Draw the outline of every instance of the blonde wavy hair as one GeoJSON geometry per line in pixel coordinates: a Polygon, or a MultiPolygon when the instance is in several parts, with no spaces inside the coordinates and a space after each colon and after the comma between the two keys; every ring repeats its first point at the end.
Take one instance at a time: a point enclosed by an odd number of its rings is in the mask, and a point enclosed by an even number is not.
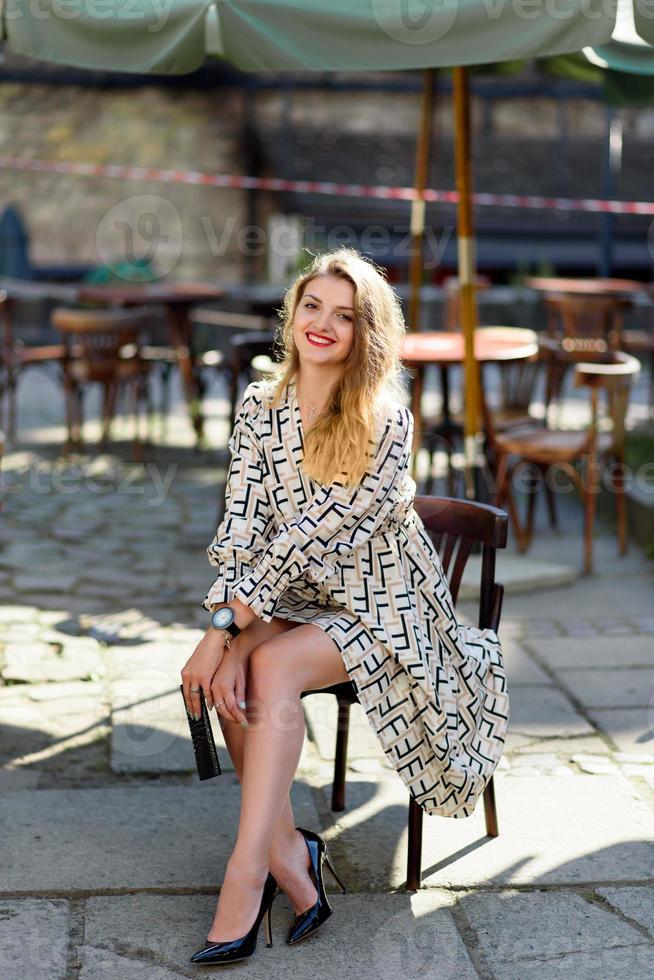
{"type": "Polygon", "coordinates": [[[380,411],[403,401],[405,390],[399,346],[406,330],[400,302],[381,269],[354,249],[343,247],[327,253],[316,255],[311,263],[294,281],[285,295],[275,342],[282,360],[273,375],[267,375],[274,382],[268,402],[270,408],[278,405],[289,382],[297,377],[300,365],[299,354],[293,338],[293,323],[297,308],[309,283],[319,277],[333,276],[350,282],[354,288],[354,334],[353,345],[324,412],[306,434],[302,467],[309,477],[323,485],[338,479],[347,486],[356,486],[368,470],[372,456],[370,442],[376,443],[380,411]]]}

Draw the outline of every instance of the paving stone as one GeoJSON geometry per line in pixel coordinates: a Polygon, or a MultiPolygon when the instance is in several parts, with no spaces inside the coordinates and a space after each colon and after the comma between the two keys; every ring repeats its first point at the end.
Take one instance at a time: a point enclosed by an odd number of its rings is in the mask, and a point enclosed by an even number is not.
{"type": "Polygon", "coordinates": [[[550,685],[554,683],[550,677],[525,650],[520,640],[512,636],[506,637],[502,636],[502,648],[505,668],[510,690],[519,685],[550,685]]]}
{"type": "Polygon", "coordinates": [[[610,757],[604,756],[586,756],[582,754],[572,756],[572,761],[576,763],[583,772],[590,774],[599,774],[616,773],[619,771],[617,765],[614,764],[610,757]]]}
{"type": "Polygon", "coordinates": [[[9,604],[0,605],[0,623],[11,623],[30,622],[37,621],[40,615],[38,606],[18,604],[13,605],[9,604]]]}
{"type": "MultiPolygon", "coordinates": [[[[273,948],[266,948],[262,925],[256,954],[247,965],[247,976],[285,980],[293,969],[302,977],[316,976],[324,980],[342,980],[343,976],[374,977],[378,980],[395,980],[399,977],[430,976],[476,980],[477,975],[451,915],[448,898],[439,893],[425,891],[413,894],[372,895],[331,893],[329,898],[335,913],[317,935],[299,946],[291,964],[289,949],[283,941],[291,918],[291,907],[283,894],[274,901],[272,918],[273,948]]],[[[147,976],[159,977],[150,969],[164,967],[176,976],[175,969],[186,969],[191,954],[203,945],[215,908],[215,895],[189,896],[140,895],[90,898],[87,903],[87,934],[108,950],[120,949],[129,963],[136,961],[147,968],[147,976]]],[[[103,980],[111,976],[137,979],[137,974],[88,973],[88,980],[103,980]]]]}
{"type": "Polygon", "coordinates": [[[0,899],[0,976],[6,980],[66,980],[69,914],[68,901],[30,898],[0,899]]]}
{"type": "Polygon", "coordinates": [[[612,906],[620,911],[623,915],[645,927],[654,937],[654,888],[650,887],[598,888],[598,894],[605,898],[612,906]]]}
{"type": "Polygon", "coordinates": [[[569,736],[594,733],[592,725],[579,714],[565,695],[553,687],[516,687],[510,693],[510,708],[509,731],[512,735],[518,735],[530,737],[569,736]]]}
{"type": "Polygon", "coordinates": [[[84,653],[79,649],[70,649],[59,650],[56,645],[30,642],[18,644],[14,643],[7,645],[3,654],[2,676],[5,680],[38,683],[49,681],[55,682],[90,677],[102,676],[107,671],[107,665],[99,647],[87,648],[84,653]]]}
{"type": "MultiPolygon", "coordinates": [[[[529,555],[499,552],[497,558],[497,580],[503,584],[507,595],[560,587],[574,583],[579,576],[579,569],[576,565],[559,562],[535,559],[529,555]]],[[[478,597],[481,567],[481,556],[473,555],[468,560],[461,585],[460,596],[463,601],[478,597]]]]}
{"type": "MultiPolygon", "coordinates": [[[[111,686],[112,710],[111,766],[113,772],[160,772],[195,771],[196,765],[188,724],[179,687],[179,665],[174,671],[163,664],[157,667],[132,667],[123,671],[111,686]]],[[[225,745],[218,719],[212,712],[211,723],[221,768],[226,771],[234,769],[225,745]]]]}
{"type": "Polygon", "coordinates": [[[600,636],[592,638],[576,638],[564,637],[558,640],[536,638],[529,640],[529,647],[541,658],[551,666],[566,670],[581,667],[621,667],[654,666],[654,645],[649,637],[635,635],[630,637],[628,642],[618,643],[612,638],[600,636]]]}
{"type": "Polygon", "coordinates": [[[654,690],[654,669],[625,669],[571,670],[561,671],[562,682],[586,707],[647,707],[654,690]]]}
{"type": "Polygon", "coordinates": [[[143,980],[145,970],[148,980],[174,980],[189,975],[157,965],[147,958],[141,956],[137,959],[116,953],[89,945],[85,945],[79,948],[78,953],[81,969],[78,975],[81,980],[143,980]]]}
{"type": "Polygon", "coordinates": [[[108,707],[105,693],[101,682],[65,682],[60,684],[40,684],[19,685],[0,688],[0,715],[2,719],[2,739],[0,743],[0,757],[9,760],[46,760],[60,764],[77,754],[76,766],[83,757],[90,766],[95,766],[104,755],[102,744],[108,733],[108,707]]]}
{"type": "MultiPolygon", "coordinates": [[[[468,819],[450,819],[426,816],[423,825],[423,882],[430,887],[475,887],[490,883],[497,885],[618,881],[648,881],[654,870],[654,825],[650,809],[624,776],[587,775],[559,776],[541,774],[538,779],[515,778],[511,773],[496,773],[495,780],[500,837],[486,838],[482,803],[468,819]]],[[[406,879],[407,814],[408,795],[399,776],[390,775],[382,781],[360,774],[347,777],[345,813],[336,814],[327,834],[333,858],[357,888],[387,889],[401,887],[406,879]],[[376,863],[370,863],[370,840],[375,840],[376,863]]],[[[326,771],[322,789],[325,805],[329,805],[332,784],[326,771]]]]}
{"type": "MultiPolygon", "coordinates": [[[[67,593],[73,590],[80,576],[74,573],[64,573],[60,571],[55,575],[46,574],[39,572],[21,573],[14,575],[14,587],[19,592],[43,591],[44,600],[51,593],[67,593]]],[[[43,563],[47,562],[46,556],[40,556],[39,561],[43,563]]]]}
{"type": "Polygon", "coordinates": [[[37,770],[33,769],[13,768],[0,768],[0,791],[7,791],[18,789],[32,788],[37,787],[41,779],[41,773],[37,770]]]}
{"type": "Polygon", "coordinates": [[[654,980],[654,945],[638,945],[622,948],[612,948],[599,950],[594,952],[574,953],[550,959],[525,960],[502,965],[501,980],[628,980],[654,980]]]}
{"type": "Polygon", "coordinates": [[[589,709],[589,715],[597,726],[606,733],[620,750],[634,754],[642,752],[647,756],[651,755],[654,744],[654,719],[652,709],[641,708],[603,709],[595,708],[589,709]]]}
{"type": "MultiPolygon", "coordinates": [[[[218,885],[234,845],[240,807],[240,787],[233,773],[226,773],[212,780],[200,783],[196,777],[183,785],[158,786],[133,783],[128,786],[87,789],[61,789],[19,790],[0,796],[0,824],[3,828],[3,848],[0,892],[55,889],[61,891],[173,887],[184,889],[218,885]]],[[[292,792],[295,819],[298,826],[317,828],[321,827],[309,785],[296,779],[292,792]]]]}
{"type": "MultiPolygon", "coordinates": [[[[336,698],[329,694],[313,694],[302,699],[306,717],[308,735],[315,743],[322,760],[334,760],[337,728],[337,718],[338,706],[336,698]]],[[[386,758],[378,738],[373,730],[361,705],[355,704],[350,707],[350,720],[348,744],[348,760],[367,758],[376,759],[385,764],[386,758]]]]}
{"type": "Polygon", "coordinates": [[[618,917],[594,905],[575,894],[537,891],[525,893],[507,891],[500,894],[481,893],[462,898],[461,903],[474,929],[481,949],[495,975],[504,976],[505,964],[510,963],[522,963],[527,960],[561,957],[571,952],[595,951],[617,946],[634,946],[648,943],[646,938],[638,931],[618,917]]]}
{"type": "Polygon", "coordinates": [[[570,757],[578,752],[583,751],[606,755],[610,754],[610,748],[600,736],[596,735],[580,735],[574,738],[548,738],[538,739],[531,743],[524,744],[510,752],[510,757],[514,758],[524,754],[541,753],[545,750],[555,752],[560,755],[570,757]]]}

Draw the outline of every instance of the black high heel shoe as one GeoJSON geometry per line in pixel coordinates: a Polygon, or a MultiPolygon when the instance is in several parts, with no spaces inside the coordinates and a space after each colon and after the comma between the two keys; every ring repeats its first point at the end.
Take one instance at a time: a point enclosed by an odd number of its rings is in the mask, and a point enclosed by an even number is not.
{"type": "Polygon", "coordinates": [[[328,901],[324,886],[323,875],[323,862],[326,864],[344,894],[346,889],[336,873],[328,855],[326,842],[318,835],[313,832],[298,827],[296,828],[303,836],[309,852],[314,881],[318,891],[318,899],[314,905],[296,917],[289,931],[286,941],[288,945],[293,945],[306,938],[320,927],[331,915],[333,911],[328,901]]]}
{"type": "Polygon", "coordinates": [[[261,903],[255,922],[247,934],[241,938],[225,942],[217,941],[207,943],[191,957],[190,962],[201,964],[212,965],[231,963],[245,959],[252,955],[256,948],[258,932],[261,921],[265,915],[266,944],[268,948],[272,947],[271,918],[272,903],[278,891],[277,882],[269,872],[264,886],[261,903]]]}

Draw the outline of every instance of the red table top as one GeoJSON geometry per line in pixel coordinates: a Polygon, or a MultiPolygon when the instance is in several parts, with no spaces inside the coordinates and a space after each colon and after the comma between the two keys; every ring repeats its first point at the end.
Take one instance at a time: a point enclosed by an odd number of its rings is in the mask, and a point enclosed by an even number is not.
{"type": "Polygon", "coordinates": [[[586,295],[599,295],[621,293],[632,293],[639,292],[652,294],[654,290],[654,284],[634,280],[614,278],[581,278],[577,279],[564,277],[530,277],[525,280],[526,285],[544,292],[552,292],[575,293],[586,295]]]}
{"type": "MultiPolygon", "coordinates": [[[[478,328],[475,332],[475,359],[484,362],[493,362],[522,359],[532,356],[538,351],[538,340],[535,332],[521,328],[499,327],[478,328]]],[[[417,364],[451,364],[462,363],[464,358],[464,345],[463,334],[459,332],[421,332],[404,335],[401,350],[402,361],[417,364]]]]}
{"type": "Polygon", "coordinates": [[[205,301],[211,301],[223,298],[225,294],[225,289],[210,284],[198,282],[156,283],[147,284],[83,286],[79,292],[79,301],[102,302],[119,306],[129,306],[152,303],[171,305],[179,303],[188,304],[205,301]]]}

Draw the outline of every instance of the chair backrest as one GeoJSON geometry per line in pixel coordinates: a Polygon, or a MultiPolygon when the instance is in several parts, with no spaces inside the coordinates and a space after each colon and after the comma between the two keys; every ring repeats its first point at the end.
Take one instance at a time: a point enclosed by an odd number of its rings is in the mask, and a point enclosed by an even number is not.
{"type": "Polygon", "coordinates": [[[52,323],[64,336],[68,353],[68,361],[73,355],[77,363],[82,362],[91,377],[114,369],[116,364],[121,358],[121,352],[126,348],[131,348],[130,353],[134,354],[138,344],[139,334],[147,322],[147,314],[137,309],[129,310],[113,310],[56,308],[52,315],[52,323]]]}
{"type": "Polygon", "coordinates": [[[599,295],[558,294],[554,293],[543,297],[548,314],[548,332],[552,337],[587,338],[604,341],[609,349],[619,349],[620,346],[624,313],[634,306],[632,300],[623,297],[599,295]]]}
{"type": "Polygon", "coordinates": [[[249,331],[234,335],[230,341],[230,359],[232,371],[237,374],[247,371],[251,374],[251,362],[254,357],[263,354],[274,356],[273,346],[275,335],[273,331],[249,331]]]}
{"type": "Polygon", "coordinates": [[[637,358],[624,352],[617,351],[611,353],[609,362],[585,362],[580,360],[575,363],[575,385],[590,388],[591,400],[591,429],[596,432],[599,421],[599,392],[604,391],[606,396],[607,414],[611,421],[611,429],[614,448],[622,449],[624,443],[626,428],[626,419],[633,382],[640,370],[640,363],[637,358]]]}
{"type": "MultiPolygon", "coordinates": [[[[445,331],[461,331],[461,291],[459,278],[455,276],[448,276],[443,282],[444,295],[443,304],[442,327],[445,331]]],[[[484,291],[492,285],[491,281],[487,276],[478,275],[475,280],[475,286],[476,292],[484,291]]]]}
{"type": "Polygon", "coordinates": [[[415,495],[414,507],[439,555],[453,600],[457,601],[463,574],[469,558],[475,546],[481,546],[480,599],[478,625],[482,628],[498,629],[503,593],[503,586],[495,581],[496,550],[507,546],[508,516],[504,511],[492,506],[468,500],[431,496],[415,495]]]}

